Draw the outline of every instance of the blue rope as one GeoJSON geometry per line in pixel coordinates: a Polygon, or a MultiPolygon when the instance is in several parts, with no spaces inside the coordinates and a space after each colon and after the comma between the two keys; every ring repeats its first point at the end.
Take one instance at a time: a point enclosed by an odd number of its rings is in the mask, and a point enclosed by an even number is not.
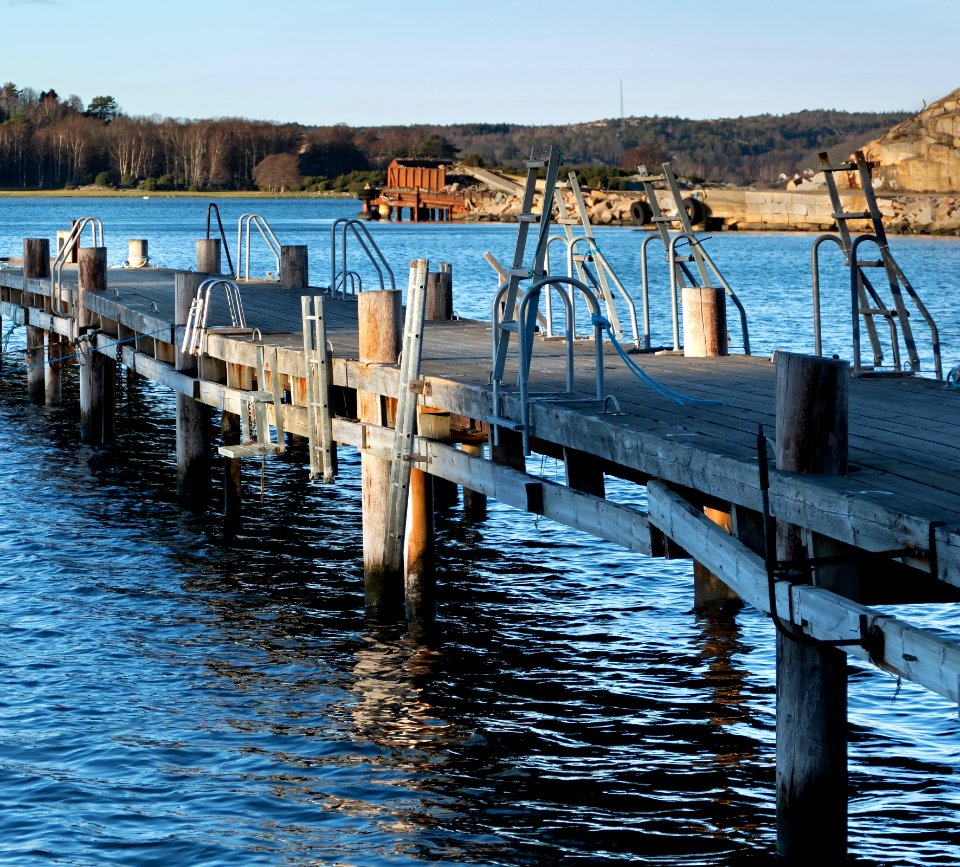
{"type": "Polygon", "coordinates": [[[720,400],[696,398],[674,390],[656,380],[643,369],[627,352],[617,340],[613,332],[611,323],[606,319],[598,314],[592,314],[592,324],[602,326],[607,334],[610,341],[629,370],[642,382],[653,391],[681,406],[686,406],[690,403],[708,405],[723,406],[724,402],[720,400]]]}
{"type": "MultiPolygon", "coordinates": [[[[8,370],[0,371],[0,376],[4,376],[28,371],[32,368],[54,363],[82,357],[100,349],[104,349],[128,343],[133,342],[139,339],[170,331],[171,325],[152,332],[139,334],[132,337],[106,344],[102,347],[92,348],[85,350],[81,350],[75,353],[34,363],[21,367],[8,370]]],[[[77,342],[81,341],[85,338],[80,338],[77,342]]]]}

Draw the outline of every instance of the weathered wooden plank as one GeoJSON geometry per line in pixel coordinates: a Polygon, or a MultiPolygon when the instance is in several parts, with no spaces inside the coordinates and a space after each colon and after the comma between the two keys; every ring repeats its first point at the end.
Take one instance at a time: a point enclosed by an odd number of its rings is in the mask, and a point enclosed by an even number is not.
{"type": "MultiPolygon", "coordinates": [[[[811,637],[826,641],[847,641],[861,638],[861,617],[869,627],[876,627],[883,635],[882,650],[873,658],[862,646],[852,645],[843,648],[848,654],[870,661],[892,674],[910,680],[955,702],[960,701],[960,642],[887,615],[821,588],[777,582],[777,614],[811,637]]],[[[717,574],[755,608],[769,614],[770,608],[766,569],[762,559],[710,521],[698,510],[661,482],[651,482],[648,493],[650,523],[662,530],[693,556],[717,574]]]]}

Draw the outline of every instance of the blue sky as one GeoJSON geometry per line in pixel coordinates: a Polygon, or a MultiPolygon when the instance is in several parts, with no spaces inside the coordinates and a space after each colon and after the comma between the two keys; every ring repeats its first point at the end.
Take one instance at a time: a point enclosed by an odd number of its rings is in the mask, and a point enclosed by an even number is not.
{"type": "Polygon", "coordinates": [[[869,3],[786,2],[774,0],[591,0],[442,2],[438,0],[257,0],[166,0],[160,3],[113,0],[0,0],[0,79],[23,86],[79,95],[85,103],[99,95],[112,95],[127,114],[199,118],[234,116],[309,124],[360,125],[469,122],[568,123],[620,116],[621,82],[624,114],[711,118],[823,108],[917,111],[960,85],[956,46],[960,35],[960,3],[955,0],[873,0],[869,3]]]}

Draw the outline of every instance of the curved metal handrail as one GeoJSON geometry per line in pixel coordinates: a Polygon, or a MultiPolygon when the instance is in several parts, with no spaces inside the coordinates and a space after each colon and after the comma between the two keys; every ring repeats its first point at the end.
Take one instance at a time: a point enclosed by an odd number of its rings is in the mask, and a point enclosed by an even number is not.
{"type": "Polygon", "coordinates": [[[91,232],[92,246],[97,247],[104,247],[102,222],[98,217],[88,216],[75,221],[63,245],[58,251],[51,268],[50,287],[51,305],[57,309],[62,300],[59,296],[61,285],[62,270],[73,249],[79,245],[80,238],[85,228],[90,225],[91,232]]]}
{"type": "MultiPolygon", "coordinates": [[[[523,446],[525,456],[530,454],[530,418],[529,373],[532,360],[532,348],[537,318],[538,304],[544,287],[557,287],[557,293],[566,307],[566,393],[574,393],[574,334],[572,328],[572,290],[577,289],[584,295],[591,310],[594,328],[596,399],[603,400],[603,341],[599,302],[591,289],[582,281],[568,277],[547,277],[535,282],[524,294],[519,306],[518,327],[519,349],[519,382],[523,446]],[[559,288],[563,283],[570,287],[566,292],[559,288]]],[[[494,333],[498,332],[499,322],[494,322],[494,333]]],[[[495,312],[499,306],[495,300],[495,312]]]]}
{"type": "Polygon", "coordinates": [[[727,296],[739,310],[744,354],[751,355],[750,348],[746,311],[734,292],[718,269],[699,239],[694,233],[678,232],[671,238],[668,251],[668,255],[673,311],[673,327],[674,349],[679,351],[679,324],[677,286],[676,271],[679,264],[676,252],[677,245],[680,240],[686,240],[697,247],[705,263],[716,278],[727,296]]]}
{"type": "Polygon", "coordinates": [[[233,263],[220,214],[218,205],[212,202],[208,203],[206,221],[206,239],[211,240],[211,213],[215,214],[218,226],[220,238],[227,261],[230,274],[235,274],[233,263]]]}
{"type": "MultiPolygon", "coordinates": [[[[335,296],[339,276],[350,273],[347,267],[347,230],[350,229],[377,272],[381,290],[385,289],[384,269],[389,277],[391,289],[396,290],[395,276],[392,269],[364,223],[356,218],[338,218],[331,226],[331,278],[330,287],[331,295],[335,296]],[[338,226],[341,230],[342,240],[341,247],[342,268],[338,275],[336,266],[337,256],[337,243],[336,239],[338,226]]],[[[346,283],[345,278],[343,284],[344,298],[346,283]]]]}
{"type": "Polygon", "coordinates": [[[208,329],[208,323],[210,308],[210,297],[214,288],[223,285],[232,327],[239,328],[246,328],[245,317],[238,285],[234,281],[224,277],[212,277],[202,281],[198,286],[189,311],[181,345],[181,352],[185,354],[202,355],[204,338],[208,329]]]}
{"type": "Polygon", "coordinates": [[[264,217],[257,214],[245,213],[238,219],[238,258],[237,269],[233,279],[240,279],[241,266],[245,264],[245,271],[243,279],[249,279],[250,257],[250,229],[251,225],[255,226],[274,255],[276,266],[276,273],[279,277],[281,266],[281,245],[264,217]],[[246,262],[242,262],[244,251],[246,256],[246,262]],[[244,234],[245,227],[245,246],[242,245],[244,234]]]}

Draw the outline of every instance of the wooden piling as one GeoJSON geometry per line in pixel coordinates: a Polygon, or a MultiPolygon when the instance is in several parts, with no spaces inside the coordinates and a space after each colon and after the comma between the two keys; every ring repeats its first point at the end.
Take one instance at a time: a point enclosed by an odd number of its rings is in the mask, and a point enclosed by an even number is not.
{"type": "MultiPolygon", "coordinates": [[[[463,486],[463,507],[465,520],[472,522],[480,522],[486,519],[487,513],[487,495],[463,486]]],[[[460,447],[462,452],[482,459],[484,455],[484,447],[482,443],[476,442],[463,442],[460,447]]]]}
{"type": "MultiPolygon", "coordinates": [[[[791,863],[844,863],[847,843],[847,700],[846,655],[834,647],[809,645],[777,633],[777,851],[791,863]]],[[[777,353],[776,453],[778,470],[799,473],[843,474],[847,461],[847,413],[848,363],[789,353],[777,353]]],[[[777,559],[807,558],[811,552],[797,527],[778,526],[777,559]]]]}
{"type": "MultiPolygon", "coordinates": [[[[225,529],[229,532],[236,531],[240,527],[242,519],[241,472],[241,459],[225,457],[223,481],[224,489],[224,506],[223,513],[225,529]]],[[[221,439],[223,446],[240,445],[241,439],[241,422],[239,414],[223,411],[221,415],[221,439]]]]}
{"type": "MultiPolygon", "coordinates": [[[[45,334],[43,330],[33,325],[26,325],[27,392],[29,401],[42,405],[45,400],[45,373],[44,366],[45,334]]],[[[37,305],[35,295],[28,290],[28,281],[32,279],[46,279],[50,277],[49,239],[25,238],[23,242],[23,275],[24,279],[23,298],[23,306],[25,310],[37,305]]]]}
{"type": "Polygon", "coordinates": [[[308,258],[307,245],[281,246],[281,261],[279,278],[282,289],[293,291],[306,289],[309,285],[308,268],[308,258]]]}
{"type": "Polygon", "coordinates": [[[149,264],[148,243],[148,239],[130,239],[128,242],[128,252],[127,265],[131,268],[145,268],[149,264]]]}
{"type": "MultiPolygon", "coordinates": [[[[79,345],[80,383],[81,438],[83,442],[98,446],[104,442],[107,431],[113,424],[105,425],[104,358],[100,353],[92,350],[92,342],[82,341],[79,345]]],[[[105,247],[85,247],[78,250],[78,289],[77,322],[78,338],[95,333],[98,317],[88,308],[87,292],[107,290],[107,251],[105,247]]]]}
{"type": "MultiPolygon", "coordinates": [[[[694,609],[699,610],[722,607],[739,601],[741,597],[716,575],[698,561],[694,559],[694,609]]],[[[730,512],[707,507],[703,511],[710,520],[722,527],[726,532],[731,533],[733,524],[732,516],[730,512]]]]}
{"type": "Polygon", "coordinates": [[[683,287],[681,293],[683,320],[684,356],[689,357],[711,357],[728,355],[725,291],[721,288],[705,287],[683,287]]]}
{"type": "Polygon", "coordinates": [[[448,263],[440,263],[438,272],[428,273],[426,287],[425,319],[431,321],[448,321],[452,319],[453,315],[452,286],[452,265],[448,263]]]}
{"type": "MultiPolygon", "coordinates": [[[[363,452],[361,460],[362,492],[362,517],[365,603],[368,616],[373,620],[388,621],[395,619],[403,610],[403,578],[389,570],[386,560],[385,531],[390,480],[390,461],[363,452]]],[[[359,361],[369,364],[394,364],[400,354],[402,337],[401,314],[401,293],[396,290],[366,291],[357,294],[359,339],[359,361]]],[[[358,410],[360,421],[380,425],[387,424],[388,409],[378,394],[357,391],[358,410]]]]}
{"type": "Polygon", "coordinates": [[[418,467],[412,467],[409,482],[409,506],[407,511],[405,568],[404,573],[404,599],[407,620],[424,623],[434,620],[436,611],[435,539],[434,528],[433,477],[418,467]]]}
{"type": "MultiPolygon", "coordinates": [[[[201,511],[205,506],[208,499],[211,467],[210,454],[209,410],[190,396],[178,392],[176,396],[176,432],[177,488],[178,494],[187,506],[195,511],[201,511]]],[[[186,324],[193,299],[204,275],[193,272],[178,272],[175,276],[175,320],[178,327],[186,324]]],[[[176,371],[192,374],[196,373],[196,357],[177,351],[175,361],[176,371]]]]}
{"type": "Polygon", "coordinates": [[[218,276],[222,275],[221,252],[221,240],[208,238],[196,240],[196,246],[197,272],[205,275],[218,276]]]}
{"type": "MultiPolygon", "coordinates": [[[[450,413],[446,411],[440,411],[430,408],[420,407],[418,411],[418,432],[423,436],[441,443],[448,444],[452,442],[451,423],[450,413]]],[[[433,478],[433,502],[435,507],[439,509],[452,507],[457,502],[457,485],[449,480],[440,478],[433,478]]]]}

